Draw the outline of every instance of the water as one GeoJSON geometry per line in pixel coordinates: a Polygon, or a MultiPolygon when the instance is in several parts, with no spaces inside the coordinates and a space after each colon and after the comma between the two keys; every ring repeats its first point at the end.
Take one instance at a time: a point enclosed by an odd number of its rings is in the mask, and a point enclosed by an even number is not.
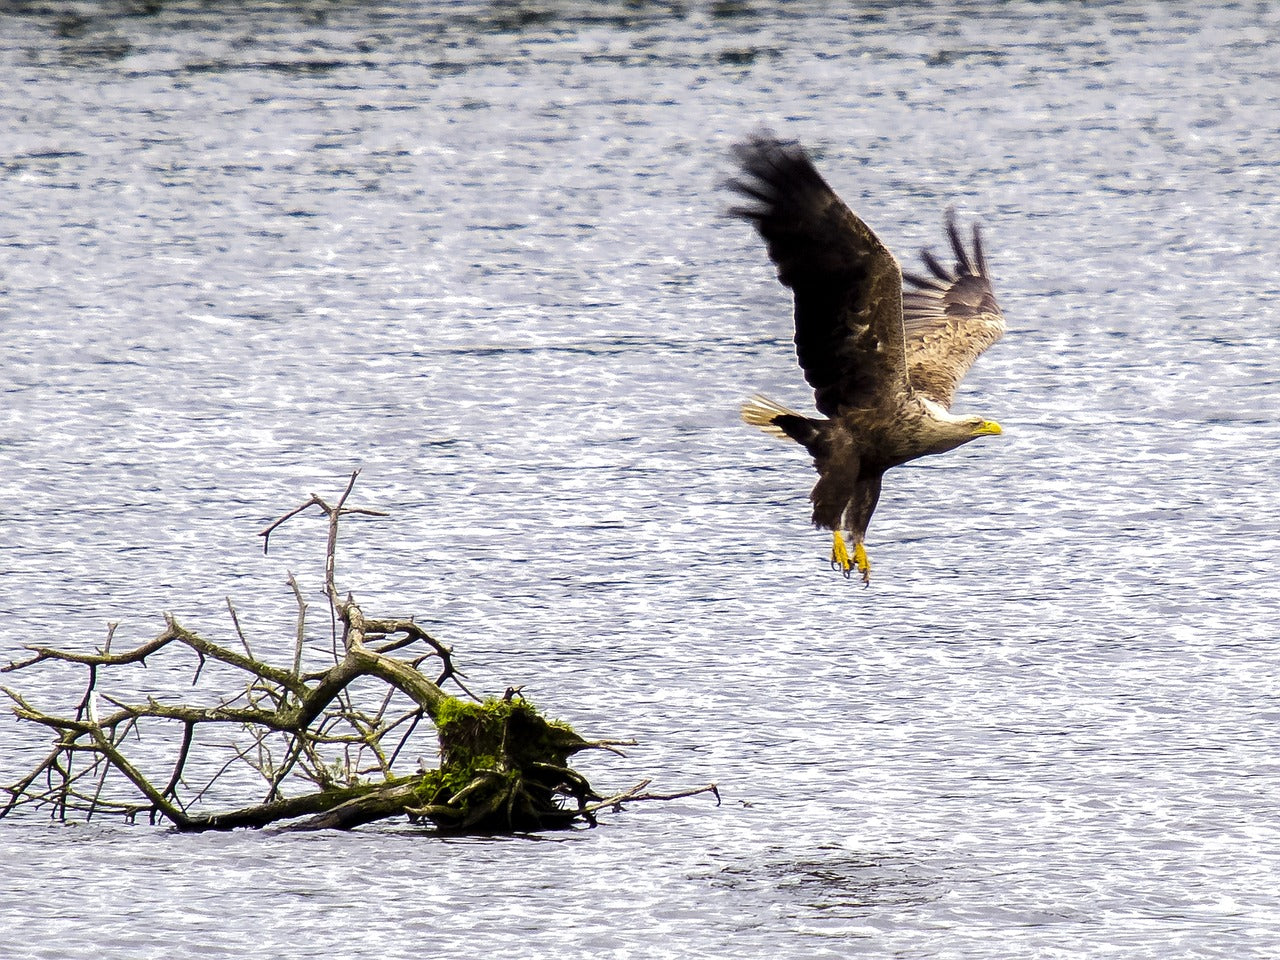
{"type": "MultiPolygon", "coordinates": [[[[229,639],[228,595],[257,648],[289,652],[292,570],[317,596],[321,522],[296,520],[262,557],[255,532],[313,492],[334,498],[358,467],[357,502],[393,516],[348,527],[338,573],[373,615],[416,615],[455,647],[476,688],[494,693],[514,684],[588,735],[638,737],[628,758],[588,757],[581,765],[599,788],[720,786],[724,797],[636,807],[599,829],[531,840],[437,842],[394,823],[339,836],[180,836],[142,825],[51,826],[33,815],[0,825],[2,955],[49,958],[244,955],[392,958],[478,951],[552,957],[1268,957],[1280,950],[1276,590],[1276,307],[1277,11],[1269,5],[983,3],[934,6],[716,5],[255,4],[229,9],[175,2],[148,16],[111,5],[15,6],[0,16],[5,205],[0,266],[0,658],[33,641],[90,646],[117,620],[117,644],[153,637],[166,610],[215,639],[229,639]],[[890,475],[868,542],[876,573],[868,591],[825,570],[825,539],[808,527],[804,458],[738,424],[736,404],[753,390],[806,405],[789,346],[787,299],[749,228],[723,217],[729,145],[762,122],[811,145],[829,179],[906,262],[919,245],[939,245],[943,208],[981,219],[1010,334],[974,368],[956,408],[999,419],[1007,434],[890,475]]],[[[0,721],[6,783],[43,747],[38,731],[0,721]]],[[[49,705],[79,697],[79,678],[49,672],[5,678],[49,705]]],[[[184,681],[159,664],[129,683],[184,681]]]]}

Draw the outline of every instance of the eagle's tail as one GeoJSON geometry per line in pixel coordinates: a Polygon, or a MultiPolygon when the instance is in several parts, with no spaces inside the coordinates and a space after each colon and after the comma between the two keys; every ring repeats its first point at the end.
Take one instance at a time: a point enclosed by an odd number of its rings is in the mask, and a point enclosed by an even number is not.
{"type": "Polygon", "coordinates": [[[778,422],[780,418],[789,418],[783,422],[805,421],[807,419],[786,407],[761,395],[757,394],[745,401],[741,408],[741,415],[744,422],[780,439],[797,439],[789,432],[778,422]]]}

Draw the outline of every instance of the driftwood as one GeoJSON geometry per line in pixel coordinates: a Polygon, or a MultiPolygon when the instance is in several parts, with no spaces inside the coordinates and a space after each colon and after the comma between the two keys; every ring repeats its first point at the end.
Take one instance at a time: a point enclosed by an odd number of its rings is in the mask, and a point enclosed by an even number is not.
{"type": "Polygon", "coordinates": [[[228,605],[241,650],[205,639],[166,616],[166,629],[153,639],[125,652],[112,652],[113,624],[102,647],[87,654],[33,644],[28,657],[0,669],[13,673],[52,663],[85,670],[85,690],[72,712],[49,713],[13,689],[4,688],[19,719],[49,728],[55,736],[52,748],[24,778],[9,786],[0,819],[23,807],[41,808],[61,820],[107,814],[163,820],[186,832],[275,825],[294,830],[348,828],[399,815],[452,832],[527,831],[596,822],[595,813],[630,802],[717,792],[714,784],[671,794],[645,793],[647,781],[610,797],[600,796],[568,760],[581,750],[615,751],[632,741],[586,740],[565,724],[544,719],[516,688],[482,701],[468,690],[448,648],[411,619],[371,619],[336,583],[336,558],[340,520],[351,515],[386,516],[346,505],[358,475],[353,473],[341,497],[332,505],[315,495],[262,530],[264,552],[274,529],[314,506],[328,519],[324,587],[333,624],[332,662],[317,670],[304,669],[307,606],[292,574],[288,579],[297,601],[297,626],[289,665],[276,666],[251,652],[232,606],[228,605]],[[176,655],[194,656],[193,685],[210,661],[239,677],[236,693],[204,706],[149,697],[139,701],[111,695],[104,681],[133,666],[176,655]],[[436,729],[439,766],[403,774],[396,766],[425,719],[436,729]],[[207,811],[205,797],[248,768],[258,786],[255,800],[229,810],[207,811]],[[149,774],[129,755],[137,741],[158,735],[167,754],[163,776],[149,774]],[[193,769],[215,770],[200,784],[193,769]]]}

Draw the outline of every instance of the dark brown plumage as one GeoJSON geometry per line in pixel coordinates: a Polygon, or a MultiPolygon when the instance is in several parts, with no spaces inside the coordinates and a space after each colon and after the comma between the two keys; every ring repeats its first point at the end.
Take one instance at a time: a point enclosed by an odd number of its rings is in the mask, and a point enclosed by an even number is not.
{"type": "Polygon", "coordinates": [[[927,251],[921,253],[930,275],[904,275],[913,289],[904,292],[900,265],[869,228],[836,196],[799,145],[760,134],[734,147],[742,172],[729,186],[749,201],[730,212],[754,223],[778,269],[779,280],[793,291],[796,354],[823,418],[809,418],[757,395],[742,407],[745,422],[802,444],[812,456],[819,478],[812,491],[814,524],[833,531],[832,564],[849,576],[854,566],[870,582],[864,540],[886,470],[922,456],[944,452],[980,436],[1000,433],[999,424],[976,417],[956,417],[948,413],[956,387],[977,357],[1003,334],[1004,322],[990,283],[978,228],[972,230],[972,251],[967,250],[950,211],[945,224],[957,264],[950,271],[927,251]],[[852,558],[845,543],[846,534],[855,540],[852,558]]]}

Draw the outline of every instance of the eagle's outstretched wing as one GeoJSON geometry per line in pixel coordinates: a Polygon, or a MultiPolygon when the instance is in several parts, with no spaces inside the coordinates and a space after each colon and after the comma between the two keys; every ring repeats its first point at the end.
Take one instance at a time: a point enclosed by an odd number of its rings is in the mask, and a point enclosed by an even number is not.
{"type": "Polygon", "coordinates": [[[832,418],[843,410],[877,405],[889,392],[906,392],[907,365],[902,316],[902,274],[896,260],[861,219],[846,206],[822,178],[801,146],[761,133],[734,147],[744,175],[728,184],[753,204],[732,208],[731,213],[754,222],[778,268],[779,281],[793,290],[795,303],[795,341],[798,358],[808,383],[814,388],[817,410],[832,418]]]}
{"type": "Polygon", "coordinates": [[[952,211],[947,212],[946,227],[949,240],[956,259],[954,270],[948,270],[927,250],[920,253],[932,276],[920,276],[904,273],[904,279],[916,289],[903,293],[903,306],[909,382],[912,388],[949,409],[959,384],[976,359],[1002,336],[1006,327],[987,272],[979,228],[974,224],[972,235],[972,253],[966,250],[952,211]]]}

